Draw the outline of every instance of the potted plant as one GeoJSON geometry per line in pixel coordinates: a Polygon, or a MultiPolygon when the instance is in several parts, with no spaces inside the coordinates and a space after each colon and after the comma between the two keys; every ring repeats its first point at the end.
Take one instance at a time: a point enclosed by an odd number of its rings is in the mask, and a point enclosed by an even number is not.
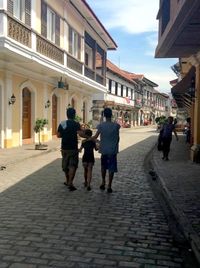
{"type": "Polygon", "coordinates": [[[38,150],[43,150],[47,149],[47,145],[41,143],[40,137],[41,135],[41,131],[43,131],[44,127],[44,126],[48,124],[48,120],[44,118],[39,118],[35,121],[34,132],[37,133],[38,133],[38,139],[39,143],[35,145],[35,149],[38,150]]]}

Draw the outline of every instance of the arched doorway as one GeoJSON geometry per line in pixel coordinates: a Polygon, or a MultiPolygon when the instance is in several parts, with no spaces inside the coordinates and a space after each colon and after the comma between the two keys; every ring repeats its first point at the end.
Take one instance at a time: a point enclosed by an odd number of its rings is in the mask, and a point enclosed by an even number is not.
{"type": "Polygon", "coordinates": [[[52,97],[52,135],[56,135],[57,131],[57,106],[58,100],[56,95],[54,94],[52,97]]]}
{"type": "Polygon", "coordinates": [[[75,110],[75,101],[73,97],[71,100],[71,108],[72,106],[75,110]]]}
{"type": "Polygon", "coordinates": [[[31,137],[31,93],[29,89],[28,88],[24,88],[22,92],[22,138],[23,140],[32,138],[31,137]]]}

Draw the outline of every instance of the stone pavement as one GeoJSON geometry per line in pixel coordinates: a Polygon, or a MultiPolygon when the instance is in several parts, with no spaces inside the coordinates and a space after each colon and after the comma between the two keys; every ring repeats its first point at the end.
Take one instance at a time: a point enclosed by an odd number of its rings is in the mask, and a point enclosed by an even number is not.
{"type": "Polygon", "coordinates": [[[189,144],[185,144],[185,136],[179,134],[179,141],[177,142],[174,137],[171,146],[171,151],[169,157],[171,161],[166,161],[162,160],[162,153],[157,151],[157,147],[153,150],[152,159],[152,163],[154,170],[158,175],[158,179],[162,187],[163,187],[165,196],[168,201],[173,212],[183,231],[198,259],[200,264],[200,164],[196,164],[189,160],[189,152],[190,148],[189,144]]]}
{"type": "MultiPolygon", "coordinates": [[[[61,162],[59,148],[60,141],[56,140],[48,143],[48,150],[43,152],[35,151],[33,145],[27,145],[20,148],[5,150],[0,150],[0,164],[7,166],[0,173],[0,267],[18,268],[77,267],[126,267],[151,268],[184,267],[184,257],[179,247],[175,245],[166,220],[159,202],[153,193],[143,166],[146,155],[151,151],[156,141],[155,130],[133,129],[122,130],[119,158],[119,170],[114,179],[112,195],[99,191],[100,177],[100,162],[97,153],[91,192],[87,192],[83,186],[83,172],[81,164],[76,175],[75,184],[79,190],[70,193],[63,183],[64,177],[60,167],[61,162]]],[[[174,163],[172,150],[170,163],[160,162],[160,172],[167,165],[174,163]]],[[[154,159],[156,163],[160,161],[160,157],[154,152],[154,159]]],[[[193,268],[198,266],[186,266],[193,268]]]]}

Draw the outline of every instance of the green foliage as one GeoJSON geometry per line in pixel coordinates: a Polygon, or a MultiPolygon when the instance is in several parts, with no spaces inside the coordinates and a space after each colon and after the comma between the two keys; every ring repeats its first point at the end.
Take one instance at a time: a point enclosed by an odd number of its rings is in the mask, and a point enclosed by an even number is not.
{"type": "Polygon", "coordinates": [[[168,119],[164,116],[159,116],[161,117],[157,117],[156,116],[155,121],[158,125],[164,124],[167,120],[168,119]]]}
{"type": "Polygon", "coordinates": [[[35,133],[38,133],[39,137],[39,144],[41,144],[40,139],[40,133],[44,128],[44,126],[48,124],[48,120],[44,118],[39,118],[35,121],[35,125],[34,128],[33,127],[35,133]]]}
{"type": "Polygon", "coordinates": [[[80,123],[82,120],[82,118],[80,116],[76,115],[75,117],[75,121],[80,123]]]}
{"type": "Polygon", "coordinates": [[[44,129],[44,126],[48,124],[48,120],[43,118],[39,118],[35,121],[34,132],[37,133],[38,133],[44,129]]]}

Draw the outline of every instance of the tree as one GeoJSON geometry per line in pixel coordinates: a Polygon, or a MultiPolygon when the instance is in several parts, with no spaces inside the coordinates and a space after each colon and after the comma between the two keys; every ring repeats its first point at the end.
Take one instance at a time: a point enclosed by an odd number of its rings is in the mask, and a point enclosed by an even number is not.
{"type": "Polygon", "coordinates": [[[43,132],[44,126],[48,124],[48,120],[44,118],[38,118],[35,122],[34,131],[35,133],[39,133],[38,134],[39,145],[41,145],[40,136],[42,130],[43,132]]]}

